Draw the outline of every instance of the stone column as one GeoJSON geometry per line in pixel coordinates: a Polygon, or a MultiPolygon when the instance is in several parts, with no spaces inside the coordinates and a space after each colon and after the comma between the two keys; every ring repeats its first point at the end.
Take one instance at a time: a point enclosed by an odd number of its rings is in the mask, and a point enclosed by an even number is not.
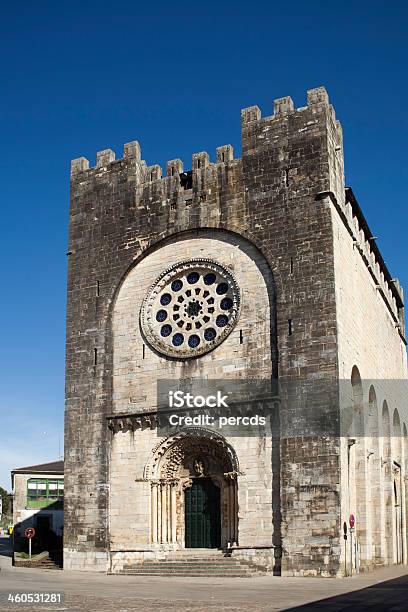
{"type": "Polygon", "coordinates": [[[157,539],[158,543],[161,543],[162,539],[162,519],[161,521],[162,513],[162,486],[160,482],[158,482],[157,485],[157,539]]]}
{"type": "Polygon", "coordinates": [[[234,544],[238,545],[239,541],[238,526],[238,508],[237,489],[238,485],[237,480],[237,476],[235,475],[233,483],[234,487],[234,544]]]}
{"type": "Polygon", "coordinates": [[[229,530],[228,528],[229,535],[228,537],[230,545],[233,545],[234,541],[234,481],[230,477],[228,484],[228,518],[229,530]]]}
{"type": "Polygon", "coordinates": [[[177,538],[177,501],[176,497],[177,485],[177,481],[173,481],[171,484],[171,542],[176,544],[177,538]]]}
{"type": "Polygon", "coordinates": [[[404,524],[405,552],[405,556],[404,563],[408,565],[408,475],[406,475],[404,481],[404,513],[405,517],[404,524]]]}
{"type": "Polygon", "coordinates": [[[227,481],[226,499],[227,503],[227,518],[228,524],[227,535],[228,543],[231,545],[237,544],[238,536],[238,514],[237,493],[236,472],[225,473],[224,475],[227,481]]]}
{"type": "Polygon", "coordinates": [[[163,482],[161,484],[161,526],[162,524],[161,542],[163,543],[167,542],[167,491],[168,487],[167,483],[163,482]]]}
{"type": "Polygon", "coordinates": [[[158,540],[158,486],[159,486],[157,482],[151,482],[151,508],[152,516],[151,514],[152,534],[152,542],[157,544],[158,540]]]}
{"type": "Polygon", "coordinates": [[[171,504],[171,483],[166,483],[166,497],[167,515],[166,520],[167,518],[167,542],[171,542],[171,509],[172,511],[171,504]]]}

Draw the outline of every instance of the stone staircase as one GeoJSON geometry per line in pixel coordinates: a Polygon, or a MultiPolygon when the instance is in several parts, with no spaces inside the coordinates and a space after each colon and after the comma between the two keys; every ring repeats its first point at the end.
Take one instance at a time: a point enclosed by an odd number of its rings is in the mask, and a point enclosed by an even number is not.
{"type": "Polygon", "coordinates": [[[34,556],[31,560],[26,558],[22,558],[16,555],[14,561],[14,565],[17,567],[21,567],[52,570],[57,570],[62,569],[62,551],[51,551],[50,554],[47,550],[34,556]]]}
{"type": "Polygon", "coordinates": [[[39,569],[62,569],[60,563],[56,563],[49,557],[45,557],[45,559],[41,559],[43,560],[35,566],[39,569]]]}
{"type": "Polygon", "coordinates": [[[37,567],[41,569],[62,569],[63,565],[63,556],[61,550],[52,550],[45,556],[38,563],[37,567]]]}
{"type": "Polygon", "coordinates": [[[206,577],[250,577],[256,575],[262,575],[266,573],[264,569],[248,562],[232,557],[220,550],[208,549],[188,549],[181,551],[177,551],[169,554],[165,559],[159,560],[147,560],[137,563],[129,563],[116,573],[124,575],[163,576],[206,577]]]}

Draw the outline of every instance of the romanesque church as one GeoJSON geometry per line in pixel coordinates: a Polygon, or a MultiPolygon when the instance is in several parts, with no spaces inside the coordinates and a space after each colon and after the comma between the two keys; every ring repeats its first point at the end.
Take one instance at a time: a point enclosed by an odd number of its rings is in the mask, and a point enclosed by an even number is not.
{"type": "Polygon", "coordinates": [[[290,97],[277,99],[265,117],[256,105],[241,111],[242,154],[235,158],[232,145],[219,146],[214,154],[196,153],[184,169],[181,159],[168,160],[166,169],[144,162],[137,140],[124,145],[124,157],[116,160],[113,150],[98,151],[94,168],[83,156],[72,161],[71,174],[66,371],[64,568],[89,571],[159,573],[182,568],[193,576],[211,567],[221,575],[266,572],[285,575],[341,576],[377,566],[407,562],[407,529],[408,399],[406,391],[407,367],[402,287],[388,269],[352,189],[345,186],[342,130],[324,87],[308,90],[306,106],[296,109],[290,97]],[[264,419],[247,433],[182,423],[172,431],[162,430],[159,385],[164,380],[192,386],[195,380],[222,381],[232,386],[258,380],[262,398],[255,393],[236,406],[237,414],[247,414],[253,404],[264,419]]]}

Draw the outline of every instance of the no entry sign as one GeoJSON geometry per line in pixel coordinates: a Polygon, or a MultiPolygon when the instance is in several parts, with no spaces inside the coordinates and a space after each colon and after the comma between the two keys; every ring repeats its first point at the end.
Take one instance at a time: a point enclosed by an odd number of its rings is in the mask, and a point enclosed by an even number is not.
{"type": "Polygon", "coordinates": [[[349,519],[349,523],[350,529],[353,529],[355,524],[355,518],[354,514],[350,514],[349,519]]]}
{"type": "Polygon", "coordinates": [[[33,538],[35,535],[35,529],[33,528],[26,528],[24,534],[25,532],[25,537],[27,537],[29,539],[33,538]]]}

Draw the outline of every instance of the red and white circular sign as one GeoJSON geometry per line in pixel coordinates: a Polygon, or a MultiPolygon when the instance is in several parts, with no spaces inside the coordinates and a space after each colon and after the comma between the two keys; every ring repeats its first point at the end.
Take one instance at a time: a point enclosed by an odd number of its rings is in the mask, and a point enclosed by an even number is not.
{"type": "Polygon", "coordinates": [[[25,532],[25,537],[29,538],[30,539],[34,537],[35,535],[35,529],[33,528],[26,528],[24,534],[25,532]]]}
{"type": "Polygon", "coordinates": [[[354,514],[350,514],[349,519],[349,523],[350,529],[353,529],[355,524],[355,518],[354,514]]]}

